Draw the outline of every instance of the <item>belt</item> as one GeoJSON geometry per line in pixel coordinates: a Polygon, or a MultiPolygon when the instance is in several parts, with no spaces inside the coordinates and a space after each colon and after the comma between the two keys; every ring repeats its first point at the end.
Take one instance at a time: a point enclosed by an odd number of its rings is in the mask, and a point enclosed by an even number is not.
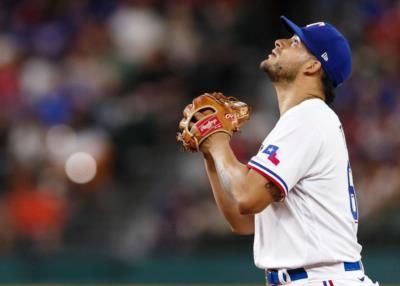
{"type": "MultiPolygon", "coordinates": [[[[266,280],[268,284],[275,285],[282,285],[287,284],[293,281],[304,279],[308,278],[308,274],[304,268],[298,268],[296,269],[292,269],[288,270],[284,269],[278,270],[268,270],[266,273],[266,280]]],[[[354,271],[362,269],[362,265],[361,260],[357,262],[343,262],[344,267],[344,271],[354,271]]]]}

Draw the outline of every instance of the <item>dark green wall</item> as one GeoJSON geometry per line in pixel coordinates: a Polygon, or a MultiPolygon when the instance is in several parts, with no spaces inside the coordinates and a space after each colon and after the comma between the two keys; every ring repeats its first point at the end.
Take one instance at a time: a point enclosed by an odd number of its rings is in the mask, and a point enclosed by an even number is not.
{"type": "MultiPolygon", "coordinates": [[[[184,284],[193,283],[252,283],[263,285],[263,272],[255,268],[250,253],[242,251],[234,255],[208,254],[193,256],[181,256],[165,255],[135,262],[123,262],[110,258],[81,253],[67,253],[59,255],[38,258],[25,256],[17,257],[0,257],[0,283],[25,283],[29,282],[36,283],[154,283],[180,283],[184,284]]],[[[390,248],[369,248],[364,251],[364,263],[367,273],[371,279],[387,283],[400,282],[400,248],[392,247],[390,248]]]]}

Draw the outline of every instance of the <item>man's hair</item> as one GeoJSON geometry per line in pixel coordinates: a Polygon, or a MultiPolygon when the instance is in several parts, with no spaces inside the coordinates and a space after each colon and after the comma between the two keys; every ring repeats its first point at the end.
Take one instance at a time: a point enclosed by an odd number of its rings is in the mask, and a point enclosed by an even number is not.
{"type": "Polygon", "coordinates": [[[325,95],[325,102],[328,104],[332,103],[334,101],[335,97],[335,89],[332,82],[331,81],[327,76],[325,72],[323,71],[321,75],[321,81],[323,89],[323,91],[325,95]]]}

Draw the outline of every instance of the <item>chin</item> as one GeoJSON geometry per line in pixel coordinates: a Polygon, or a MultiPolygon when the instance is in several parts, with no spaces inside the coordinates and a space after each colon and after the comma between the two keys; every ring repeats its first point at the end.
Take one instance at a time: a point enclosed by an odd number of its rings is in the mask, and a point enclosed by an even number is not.
{"type": "Polygon", "coordinates": [[[268,59],[263,60],[260,64],[259,67],[259,68],[264,71],[270,70],[269,69],[269,65],[270,65],[268,61],[268,59]]]}
{"type": "Polygon", "coordinates": [[[265,67],[267,64],[268,59],[265,59],[259,63],[261,64],[259,65],[260,69],[265,69],[265,67]]]}

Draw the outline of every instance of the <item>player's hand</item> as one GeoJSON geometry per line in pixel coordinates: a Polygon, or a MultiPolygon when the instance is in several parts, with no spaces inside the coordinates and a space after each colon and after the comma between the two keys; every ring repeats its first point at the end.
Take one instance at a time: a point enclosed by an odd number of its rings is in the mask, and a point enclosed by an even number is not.
{"type": "MultiPolygon", "coordinates": [[[[223,141],[230,141],[231,137],[227,134],[223,132],[218,132],[213,134],[204,140],[200,146],[199,149],[204,155],[206,155],[210,154],[210,149],[214,144],[218,144],[223,141]]],[[[198,122],[200,120],[204,117],[208,115],[213,113],[213,111],[211,110],[206,110],[203,112],[195,112],[194,116],[198,122]]],[[[192,122],[189,124],[190,128],[196,123],[192,122]]]]}
{"type": "Polygon", "coordinates": [[[205,155],[209,155],[210,153],[211,148],[216,145],[225,142],[229,142],[231,138],[228,134],[222,132],[218,132],[213,134],[203,141],[203,142],[200,146],[199,150],[205,155]]]}
{"type": "MultiPolygon", "coordinates": [[[[206,139],[216,133],[226,133],[229,138],[236,132],[239,131],[240,127],[248,120],[250,116],[251,108],[245,103],[233,97],[228,97],[219,92],[212,93],[205,93],[193,99],[192,103],[186,106],[183,112],[183,117],[179,124],[179,131],[176,136],[177,141],[181,143],[185,151],[195,152],[199,151],[208,152],[208,147],[200,147],[206,139]]],[[[216,136],[213,138],[224,138],[227,136],[216,136]]],[[[212,139],[219,141],[224,139],[212,139]]]]}

